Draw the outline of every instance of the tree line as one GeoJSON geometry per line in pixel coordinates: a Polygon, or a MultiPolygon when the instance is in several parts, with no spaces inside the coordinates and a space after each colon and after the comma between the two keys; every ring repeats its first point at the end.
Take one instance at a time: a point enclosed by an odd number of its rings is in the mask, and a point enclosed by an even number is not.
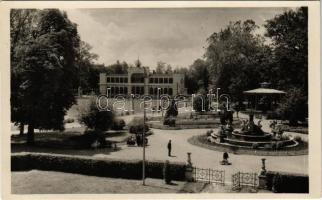
{"type": "MultiPolygon", "coordinates": [[[[23,127],[28,124],[28,142],[33,143],[34,128],[64,130],[63,120],[68,109],[76,102],[75,91],[80,87],[85,90],[98,89],[99,72],[116,73],[120,74],[126,73],[131,64],[119,61],[108,66],[96,63],[98,56],[91,52],[92,47],[81,39],[78,33],[76,24],[69,20],[67,13],[56,9],[12,9],[10,13],[10,28],[11,92],[11,121],[23,127]]],[[[200,93],[219,86],[223,92],[230,94],[235,102],[243,102],[243,91],[255,88],[261,82],[270,82],[274,88],[281,89],[287,91],[287,97],[281,110],[286,116],[303,119],[307,114],[308,78],[308,41],[307,8],[301,8],[288,10],[266,21],[265,28],[265,37],[255,33],[259,28],[253,20],[231,22],[221,30],[210,35],[207,39],[207,44],[203,58],[198,58],[187,68],[174,68],[169,64],[159,61],[156,68],[155,73],[171,73],[176,72],[185,74],[185,85],[188,89],[188,93],[200,93]]],[[[133,65],[137,67],[144,67],[138,59],[133,65]]]]}

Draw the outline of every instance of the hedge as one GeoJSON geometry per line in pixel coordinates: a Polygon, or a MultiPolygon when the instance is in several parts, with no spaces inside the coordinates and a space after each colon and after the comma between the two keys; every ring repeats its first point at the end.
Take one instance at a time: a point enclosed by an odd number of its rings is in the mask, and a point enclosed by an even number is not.
{"type": "Polygon", "coordinates": [[[282,193],[309,193],[309,179],[308,175],[292,173],[280,172],[272,171],[268,171],[266,175],[267,185],[266,185],[269,190],[273,190],[273,185],[275,184],[275,188],[275,192],[282,193]],[[278,174],[279,176],[279,183],[276,183],[276,177],[275,179],[275,183],[274,182],[274,177],[278,174]]]}
{"type": "MultiPolygon", "coordinates": [[[[11,171],[25,171],[34,169],[50,171],[58,171],[63,172],[106,177],[122,178],[131,179],[142,179],[142,160],[131,160],[103,159],[75,156],[59,155],[39,153],[18,153],[11,155],[11,171]]],[[[164,161],[146,161],[146,177],[163,179],[163,171],[164,161]]],[[[185,163],[180,163],[172,162],[170,165],[170,173],[172,177],[172,180],[185,181],[185,171],[186,167],[185,163]]]]}

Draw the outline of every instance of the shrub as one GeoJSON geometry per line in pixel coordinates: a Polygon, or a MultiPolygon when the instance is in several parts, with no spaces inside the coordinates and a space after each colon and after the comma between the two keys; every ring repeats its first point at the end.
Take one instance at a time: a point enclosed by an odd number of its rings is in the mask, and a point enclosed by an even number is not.
{"type": "Polygon", "coordinates": [[[75,120],[71,118],[67,118],[69,119],[66,119],[65,118],[64,123],[73,123],[75,120]]]}
{"type": "Polygon", "coordinates": [[[79,135],[73,136],[70,137],[69,140],[75,143],[76,143],[75,148],[88,148],[92,147],[92,143],[93,144],[96,142],[98,146],[96,147],[105,147],[107,144],[103,132],[99,131],[86,131],[83,135],[79,135]]]}
{"type": "Polygon", "coordinates": [[[193,102],[193,109],[197,111],[198,112],[208,111],[209,109],[209,98],[207,97],[207,93],[204,89],[200,89],[198,92],[198,94],[194,97],[193,102]]]}
{"type": "Polygon", "coordinates": [[[291,173],[268,171],[266,174],[267,186],[268,190],[273,190],[273,188],[275,192],[282,193],[308,193],[309,191],[309,179],[308,175],[292,173],[291,173]]]}
{"type": "Polygon", "coordinates": [[[122,119],[115,119],[113,123],[112,129],[115,130],[123,130],[123,129],[125,126],[126,125],[124,120],[122,119]]]}
{"type": "Polygon", "coordinates": [[[129,132],[135,134],[141,134],[143,133],[143,129],[147,132],[149,131],[149,127],[146,123],[144,127],[144,125],[143,118],[134,118],[129,124],[129,132]]]}
{"type": "Polygon", "coordinates": [[[259,148],[259,144],[257,143],[253,143],[252,145],[252,149],[258,149],[259,148]]]}
{"type": "Polygon", "coordinates": [[[308,115],[308,111],[307,96],[303,94],[305,94],[305,92],[300,89],[296,88],[293,88],[288,91],[281,105],[279,106],[278,111],[283,118],[289,120],[290,125],[297,125],[299,120],[300,121],[305,121],[305,119],[308,115]]]}
{"type": "Polygon", "coordinates": [[[275,192],[280,192],[280,190],[282,183],[281,177],[278,173],[274,175],[272,182],[272,191],[275,192]]]}
{"type": "Polygon", "coordinates": [[[166,184],[170,184],[171,182],[171,178],[170,169],[169,162],[167,159],[165,163],[164,162],[163,172],[163,176],[166,184]]]}
{"type": "Polygon", "coordinates": [[[272,149],[272,145],[270,144],[265,144],[264,147],[266,149],[272,149]]]}
{"type": "Polygon", "coordinates": [[[296,136],[295,135],[294,140],[298,142],[302,142],[302,138],[300,136],[296,136]]]}
{"type": "Polygon", "coordinates": [[[169,118],[165,118],[163,122],[163,125],[167,125],[171,127],[175,127],[176,123],[176,122],[175,118],[171,117],[167,117],[169,118]]]}
{"type": "MultiPolygon", "coordinates": [[[[87,175],[132,179],[142,179],[142,160],[125,160],[106,158],[102,159],[96,158],[87,158],[75,156],[45,154],[45,153],[40,154],[34,153],[24,153],[20,154],[11,154],[11,171],[22,171],[34,169],[50,171],[58,171],[70,173],[75,173],[87,175]]],[[[163,172],[164,162],[158,161],[152,161],[154,162],[146,161],[146,177],[162,179],[163,177],[163,172]]],[[[168,169],[172,180],[183,181],[185,180],[185,173],[186,167],[185,163],[169,163],[169,167],[168,169]]]]}
{"type": "Polygon", "coordinates": [[[277,142],[276,145],[276,149],[280,149],[284,146],[283,142],[277,142]]]}
{"type": "Polygon", "coordinates": [[[165,118],[172,117],[170,116],[175,117],[178,115],[178,111],[175,100],[173,99],[167,109],[165,114],[165,118]]]}
{"type": "Polygon", "coordinates": [[[110,110],[111,111],[103,110],[105,111],[100,111],[97,107],[95,100],[91,100],[89,105],[88,106],[88,107],[83,110],[81,110],[78,119],[80,123],[85,124],[88,128],[96,130],[104,131],[108,130],[112,126],[114,119],[114,113],[110,110]]]}
{"type": "Polygon", "coordinates": [[[210,131],[209,129],[206,133],[207,136],[211,136],[211,135],[213,132],[212,128],[210,131]]]}

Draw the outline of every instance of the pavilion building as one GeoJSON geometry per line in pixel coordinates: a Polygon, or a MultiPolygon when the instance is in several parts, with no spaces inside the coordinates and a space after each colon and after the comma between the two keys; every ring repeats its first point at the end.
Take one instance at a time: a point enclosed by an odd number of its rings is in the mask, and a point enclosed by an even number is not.
{"type": "Polygon", "coordinates": [[[178,95],[187,95],[187,90],[184,85],[184,74],[174,73],[164,73],[160,74],[156,73],[151,73],[148,67],[129,67],[126,74],[112,74],[100,73],[99,84],[100,94],[109,94],[109,96],[121,95],[128,96],[132,94],[137,95],[150,95],[155,97],[159,95],[167,94],[171,96],[178,95]]]}

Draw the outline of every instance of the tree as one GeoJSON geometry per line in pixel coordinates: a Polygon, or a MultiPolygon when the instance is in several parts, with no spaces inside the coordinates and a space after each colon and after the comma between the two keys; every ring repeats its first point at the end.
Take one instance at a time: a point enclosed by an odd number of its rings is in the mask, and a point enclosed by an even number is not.
{"type": "Polygon", "coordinates": [[[306,93],[301,89],[297,88],[293,88],[288,91],[281,104],[278,109],[279,114],[285,119],[289,120],[290,125],[297,125],[299,120],[300,121],[304,121],[305,119],[308,115],[308,111],[307,96],[303,95],[306,93]]]}
{"type": "Polygon", "coordinates": [[[252,89],[262,81],[265,81],[266,77],[262,75],[262,73],[266,67],[266,63],[262,61],[267,59],[270,50],[268,46],[264,44],[264,39],[261,35],[255,34],[255,31],[258,27],[253,20],[247,20],[243,22],[239,21],[230,23],[226,28],[217,33],[214,33],[207,39],[208,45],[206,49],[205,56],[207,63],[209,63],[209,71],[211,79],[210,81],[213,86],[215,86],[225,93],[230,94],[235,98],[234,101],[242,101],[243,97],[243,90],[252,89]]]}
{"type": "Polygon", "coordinates": [[[193,97],[193,109],[197,111],[198,112],[209,111],[209,103],[210,105],[209,97],[207,97],[207,91],[203,89],[200,89],[195,97],[193,97]]]}
{"type": "Polygon", "coordinates": [[[207,91],[209,86],[209,81],[210,77],[208,68],[208,64],[204,60],[200,59],[198,59],[194,61],[194,63],[189,67],[191,78],[192,80],[195,84],[196,89],[202,89],[207,91]]]}
{"type": "MultiPolygon", "coordinates": [[[[97,60],[98,56],[97,54],[91,53],[92,46],[87,43],[83,41],[81,41],[79,46],[77,50],[77,58],[76,58],[78,69],[79,77],[79,81],[77,86],[82,88],[82,90],[88,91],[98,87],[97,83],[98,85],[99,74],[97,70],[96,66],[94,63],[95,60],[97,60]],[[93,85],[93,79],[98,82],[93,85]]],[[[73,88],[76,89],[78,88],[73,88]]]]}
{"type": "Polygon", "coordinates": [[[302,7],[298,9],[286,11],[282,14],[276,16],[272,19],[266,21],[265,27],[267,31],[266,36],[271,38],[274,51],[274,55],[272,58],[274,64],[271,69],[273,78],[272,82],[276,82],[277,87],[286,90],[296,87],[302,89],[304,95],[307,96],[308,90],[308,7],[302,7]]]}
{"type": "Polygon", "coordinates": [[[88,128],[93,130],[97,132],[100,132],[108,130],[113,126],[114,120],[114,114],[110,109],[109,111],[105,110],[99,110],[97,107],[95,99],[92,99],[89,104],[88,107],[83,110],[81,110],[78,119],[81,123],[85,124],[88,128]]]}
{"type": "Polygon", "coordinates": [[[34,32],[33,28],[38,14],[35,9],[11,9],[10,14],[10,49],[11,55],[10,53],[11,65],[11,100],[11,121],[15,122],[16,125],[19,125],[20,129],[20,134],[24,134],[24,126],[26,117],[25,114],[26,114],[22,108],[23,101],[18,94],[19,87],[22,82],[22,78],[19,73],[19,68],[17,67],[19,59],[15,55],[17,50],[23,42],[31,38],[32,38],[34,32]]]}
{"type": "MultiPolygon", "coordinates": [[[[11,72],[15,78],[12,79],[13,84],[12,88],[11,99],[12,118],[13,122],[28,124],[27,143],[32,145],[34,141],[34,128],[63,130],[63,121],[66,112],[75,102],[72,90],[77,82],[77,68],[75,63],[76,51],[79,45],[79,38],[76,26],[68,19],[67,14],[55,9],[46,9],[44,10],[34,10],[36,16],[34,19],[30,37],[21,38],[12,49],[12,65],[11,72]],[[18,117],[19,113],[25,113],[18,117]]],[[[14,34],[12,34],[10,39],[14,40],[14,34]]],[[[21,10],[17,12],[25,12],[21,10]]],[[[10,20],[15,21],[15,19],[10,20]]]]}
{"type": "Polygon", "coordinates": [[[166,63],[161,61],[159,61],[157,62],[156,73],[161,74],[165,73],[166,69],[166,63]]]}

